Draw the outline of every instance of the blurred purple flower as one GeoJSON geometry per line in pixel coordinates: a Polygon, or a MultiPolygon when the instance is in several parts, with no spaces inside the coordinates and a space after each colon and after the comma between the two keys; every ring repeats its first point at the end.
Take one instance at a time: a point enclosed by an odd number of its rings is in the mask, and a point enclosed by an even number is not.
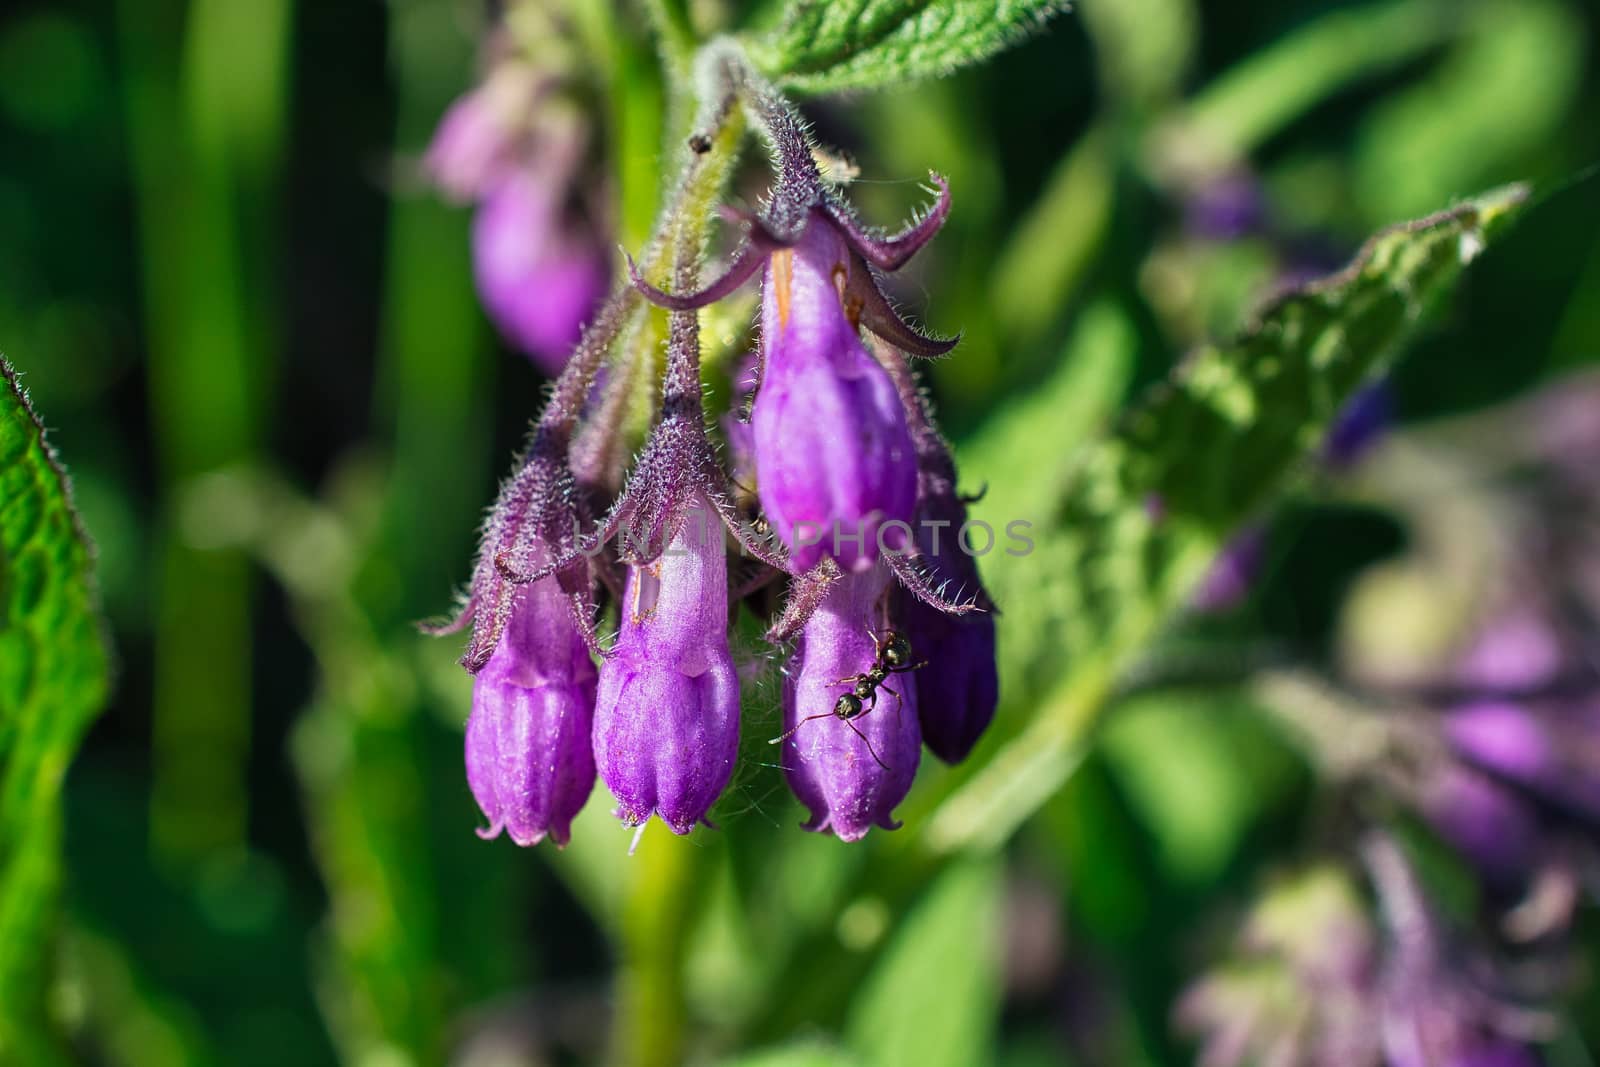
{"type": "Polygon", "coordinates": [[[1234,1067],[1262,1063],[1308,1067],[1378,1067],[1378,1037],[1371,1024],[1378,960],[1377,935],[1346,872],[1327,864],[1279,881],[1254,906],[1239,940],[1236,957],[1203,976],[1182,995],[1174,1014],[1178,1027],[1202,1040],[1198,1062],[1204,1067],[1234,1067]]]}
{"type": "Polygon", "coordinates": [[[1217,241],[1229,241],[1264,231],[1268,221],[1266,198],[1258,180],[1248,172],[1236,171],[1206,182],[1190,194],[1185,205],[1186,224],[1190,232],[1201,238],[1217,241]]]}
{"type": "Polygon", "coordinates": [[[447,196],[459,202],[477,204],[472,231],[475,279],[489,317],[511,344],[535,359],[547,373],[556,374],[565,364],[585,322],[592,316],[611,282],[606,246],[587,214],[579,208],[578,190],[585,139],[583,126],[571,113],[552,106],[536,72],[515,59],[499,62],[483,84],[458,99],[443,116],[423,160],[425,170],[447,196]]]}
{"type": "Polygon", "coordinates": [[[498,83],[491,81],[463,95],[450,105],[439,123],[422,160],[424,171],[447,197],[463,205],[477,200],[501,177],[514,168],[523,149],[525,116],[521,115],[536,104],[533,88],[526,78],[517,78],[518,86],[504,75],[498,83]]]}
{"type": "Polygon", "coordinates": [[[1453,761],[1446,761],[1421,776],[1417,806],[1439,834],[1473,864],[1493,888],[1516,892],[1539,861],[1544,844],[1537,815],[1525,799],[1483,773],[1453,761]]]}
{"type": "Polygon", "coordinates": [[[1464,654],[1448,673],[1450,681],[1458,686],[1498,693],[1515,693],[1535,691],[1555,681],[1562,673],[1567,657],[1567,648],[1543,611],[1528,604],[1514,604],[1501,607],[1488,617],[1473,636],[1464,654]]]}
{"type": "Polygon", "coordinates": [[[1359,461],[1394,423],[1394,391],[1386,379],[1369,383],[1355,392],[1336,416],[1323,441],[1321,458],[1324,467],[1335,472],[1349,469],[1359,461]]]}
{"type": "Polygon", "coordinates": [[[1547,1018],[1511,1002],[1497,987],[1500,979],[1482,958],[1471,955],[1468,947],[1450,937],[1405,854],[1387,834],[1373,833],[1363,843],[1363,853],[1390,942],[1379,987],[1379,1020],[1387,1067],[1466,1067],[1470,1065],[1538,1063],[1527,1046],[1547,1029],[1547,1018]]]}
{"type": "Polygon", "coordinates": [[[1518,703],[1501,701],[1472,703],[1448,714],[1444,731],[1454,750],[1468,762],[1518,786],[1547,803],[1557,805],[1567,816],[1600,824],[1600,700],[1584,702],[1553,701],[1518,703]]]}
{"type": "Polygon", "coordinates": [[[871,669],[877,656],[878,644],[888,630],[887,610],[889,571],[882,565],[837,579],[803,629],[784,686],[784,769],[791,788],[812,813],[805,829],[832,832],[845,841],[859,840],[875,825],[891,830],[900,826],[891,814],[910,789],[919,761],[921,740],[918,722],[916,689],[907,678],[891,674],[879,688],[876,701],[848,720],[834,713],[840,698],[852,693],[852,678],[871,669]]]}
{"type": "Polygon", "coordinates": [[[1246,599],[1259,577],[1265,559],[1266,529],[1260,525],[1250,525],[1237,532],[1225,545],[1191,596],[1191,606],[1197,612],[1218,614],[1234,609],[1246,599]]]}
{"type": "Polygon", "coordinates": [[[739,685],[729,644],[726,563],[721,524],[702,494],[695,495],[668,524],[668,548],[655,562],[630,568],[622,610],[621,631],[614,650],[601,667],[593,750],[601,776],[618,801],[617,816],[627,825],[640,826],[657,814],[675,834],[688,834],[706,815],[731,778],[738,747],[739,685]]]}
{"type": "Polygon", "coordinates": [[[556,374],[566,362],[584,324],[604,297],[610,282],[610,267],[597,239],[563,204],[568,192],[537,171],[528,169],[505,174],[484,194],[473,221],[473,261],[478,289],[488,314],[509,342],[535,359],[547,373],[556,374]]]}

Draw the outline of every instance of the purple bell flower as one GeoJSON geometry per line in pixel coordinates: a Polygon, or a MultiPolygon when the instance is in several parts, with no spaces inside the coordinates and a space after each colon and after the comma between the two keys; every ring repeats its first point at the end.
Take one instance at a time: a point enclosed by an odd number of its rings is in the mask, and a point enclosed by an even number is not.
{"type": "MultiPolygon", "coordinates": [[[[995,616],[992,609],[957,615],[938,609],[916,596],[902,595],[904,623],[917,657],[928,662],[913,678],[923,739],[931,752],[944,762],[954,764],[965,759],[993,719],[999,700],[995,616]]],[[[975,560],[956,545],[956,533],[966,516],[966,506],[954,495],[931,504],[923,513],[923,521],[951,521],[951,526],[942,529],[937,554],[931,543],[922,545],[935,581],[949,581],[964,593],[981,589],[975,560]]]]}
{"type": "Polygon", "coordinates": [[[901,674],[887,673],[874,694],[851,706],[841,698],[859,696],[859,679],[877,664],[890,633],[884,614],[890,572],[881,566],[836,580],[803,629],[784,688],[783,764],[791,788],[812,813],[804,829],[833,832],[844,841],[858,841],[871,827],[898,828],[891,813],[909,791],[918,766],[921,740],[915,686],[901,674]]]}
{"type": "Polygon", "coordinates": [[[831,555],[846,571],[870,568],[882,547],[893,552],[905,546],[905,526],[914,516],[917,481],[916,457],[902,404],[890,377],[861,341],[857,315],[848,299],[851,287],[871,283],[835,225],[815,211],[794,247],[773,252],[763,285],[762,338],[765,374],[752,411],[759,495],[764,512],[802,570],[831,555]]]}
{"type": "Polygon", "coordinates": [[[521,595],[487,664],[475,675],[471,714],[466,728],[465,751],[468,785],[490,824],[478,834],[488,840],[505,830],[517,845],[532,846],[548,835],[560,846],[568,842],[571,821],[582,808],[594,784],[595,770],[590,737],[596,697],[596,671],[555,577],[533,583],[521,595]]]}
{"type": "Polygon", "coordinates": [[[994,717],[999,697],[994,610],[982,584],[975,556],[962,547],[961,534],[969,516],[966,502],[957,490],[957,469],[948,447],[938,431],[906,361],[894,352],[884,357],[910,418],[919,460],[917,542],[920,565],[912,578],[937,591],[953,590],[956,599],[970,602],[979,610],[956,613],[932,603],[908,584],[901,589],[899,613],[916,657],[927,662],[912,678],[924,743],[939,759],[951,764],[964,760],[994,717]]]}
{"type": "Polygon", "coordinates": [[[593,752],[601,776],[618,801],[617,816],[627,825],[640,826],[657,814],[675,834],[687,834],[702,820],[730,780],[738,750],[739,685],[729,644],[726,558],[721,525],[703,495],[696,495],[678,514],[677,529],[669,529],[669,547],[656,561],[630,568],[622,610],[621,632],[612,655],[601,666],[593,752]]]}

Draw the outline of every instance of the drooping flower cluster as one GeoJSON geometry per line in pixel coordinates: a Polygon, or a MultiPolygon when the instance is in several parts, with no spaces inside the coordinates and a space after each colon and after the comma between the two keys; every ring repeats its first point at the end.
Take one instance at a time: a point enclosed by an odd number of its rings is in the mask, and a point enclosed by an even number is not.
{"type": "Polygon", "coordinates": [[[1537,1067],[1536,1043],[1549,1037],[1549,1019],[1516,1000],[1498,972],[1464,935],[1446,924],[1399,843],[1382,833],[1372,833],[1363,844],[1364,870],[1377,902],[1377,917],[1369,915],[1349,872],[1331,862],[1276,885],[1258,904],[1243,930],[1238,957],[1195,982],[1177,1007],[1178,1025],[1201,1040],[1201,1063],[1216,1067],[1266,1062],[1302,1067],[1537,1067]]]}
{"type": "MultiPolygon", "coordinates": [[[[769,724],[791,787],[812,814],[805,827],[855,841],[874,826],[894,828],[894,810],[912,786],[923,742],[948,762],[965,758],[993,716],[998,699],[993,619],[974,564],[955,537],[966,513],[948,448],[934,427],[907,358],[943,356],[955,343],[920,335],[893,311],[874,272],[897,270],[938,231],[949,210],[949,188],[936,176],[938,200],[929,213],[896,237],[871,233],[817,171],[811,145],[789,106],[745,70],[733,70],[733,91],[773,147],[777,180],[765,211],[740,217],[745,233],[724,274],[697,290],[699,246],[657,249],[587,330],[488,521],[472,585],[457,624],[474,627],[464,664],[477,675],[468,739],[469,780],[493,832],[503,827],[522,845],[548,834],[560,843],[598,774],[613,795],[623,824],[640,828],[654,815],[679,835],[702,823],[739,768],[740,695],[729,632],[735,610],[765,611],[764,587],[787,580],[788,598],[768,621],[767,641],[794,649],[783,671],[784,727],[769,724]],[[711,433],[702,395],[698,309],[729,296],[759,272],[762,276],[760,331],[748,423],[724,417],[740,484],[754,480],[753,493],[738,494],[711,433]],[[646,444],[628,471],[607,469],[635,418],[628,401],[657,391],[633,389],[629,376],[650,360],[625,361],[645,311],[639,295],[669,310],[667,361],[646,444]],[[607,649],[594,636],[599,589],[615,601],[619,634],[607,649]],[[619,368],[597,396],[590,389],[614,347],[619,368]],[[671,293],[644,279],[671,254],[671,293]]],[[[683,182],[696,181],[710,137],[695,137],[683,182]]]]}
{"type": "Polygon", "coordinates": [[[507,341],[551,374],[560,372],[582,329],[605,295],[611,273],[599,204],[589,190],[596,184],[588,166],[589,127],[571,98],[568,65],[559,46],[563,36],[555,14],[538,4],[516,4],[521,20],[536,18],[540,24],[515,34],[505,25],[489,38],[485,79],[446,110],[422,161],[429,178],[453,201],[476,204],[471,236],[474,277],[486,312],[507,341]]]}
{"type": "MultiPolygon", "coordinates": [[[[1494,432],[1456,429],[1447,453],[1420,436],[1377,453],[1364,475],[1369,498],[1386,501],[1413,526],[1409,554],[1377,564],[1358,582],[1343,616],[1338,686],[1318,682],[1292,701],[1292,688],[1266,687],[1336,785],[1349,783],[1360,797],[1345,818],[1389,822],[1402,804],[1463,860],[1458,870],[1476,883],[1477,913],[1445,920],[1403,847],[1382,829],[1368,831],[1363,856],[1382,922],[1368,922],[1356,893],[1343,894],[1337,933],[1300,903],[1275,928],[1305,935],[1264,946],[1253,921],[1240,957],[1197,982],[1179,1011],[1179,1023],[1201,1039],[1203,1063],[1255,1063],[1535,1067],[1550,1021],[1526,1005],[1559,1005],[1572,979],[1573,918],[1585,894],[1595,895],[1600,805],[1600,674],[1592,654],[1600,631],[1600,477],[1600,380],[1590,375],[1479,416],[1494,432]],[[1415,469],[1452,472],[1424,501],[1416,499],[1415,469]],[[1362,966],[1329,968],[1324,957],[1342,947],[1362,966]]],[[[1294,898],[1274,890],[1268,911],[1294,898]]],[[[1371,408],[1351,416],[1371,424],[1371,408]]]]}
{"type": "Polygon", "coordinates": [[[1345,671],[1357,685],[1415,713],[1412,719],[1431,748],[1404,776],[1402,795],[1477,869],[1489,899],[1510,909],[1504,925],[1520,941],[1563,929],[1598,856],[1593,844],[1600,822],[1600,672],[1592,653],[1600,636],[1600,550],[1600,486],[1593,473],[1600,458],[1595,403],[1600,391],[1592,380],[1558,385],[1496,415],[1503,432],[1474,435],[1452,460],[1462,470],[1452,491],[1431,502],[1429,514],[1450,515],[1446,521],[1418,518],[1421,535],[1411,558],[1376,569],[1357,587],[1354,609],[1346,612],[1345,671]],[[1520,489],[1502,486],[1489,473],[1510,464],[1533,475],[1520,489]],[[1414,619],[1408,630],[1383,620],[1414,619]],[[1451,600],[1443,588],[1469,590],[1451,600]]]}

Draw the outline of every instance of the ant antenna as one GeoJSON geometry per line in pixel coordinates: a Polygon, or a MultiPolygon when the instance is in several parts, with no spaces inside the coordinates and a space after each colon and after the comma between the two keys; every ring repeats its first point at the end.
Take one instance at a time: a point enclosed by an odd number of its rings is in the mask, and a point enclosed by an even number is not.
{"type": "Polygon", "coordinates": [[[768,743],[773,745],[780,744],[792,736],[806,723],[816,719],[832,717],[832,712],[814,714],[802,719],[789,729],[777,737],[770,739],[768,743]]]}

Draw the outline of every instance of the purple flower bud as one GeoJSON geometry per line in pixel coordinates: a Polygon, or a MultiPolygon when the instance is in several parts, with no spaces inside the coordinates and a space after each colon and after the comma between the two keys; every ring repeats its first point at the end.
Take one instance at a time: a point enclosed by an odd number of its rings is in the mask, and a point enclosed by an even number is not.
{"type": "Polygon", "coordinates": [[[477,287],[489,316],[511,344],[530,355],[547,371],[555,374],[564,365],[586,321],[593,313],[608,288],[610,270],[598,241],[582,222],[566,210],[567,189],[544,173],[531,169],[520,169],[503,175],[484,195],[473,222],[473,257],[477,287]]]}
{"type": "Polygon", "coordinates": [[[1324,466],[1333,471],[1348,470],[1362,458],[1394,423],[1394,400],[1393,391],[1387,380],[1380,379],[1361,388],[1349,399],[1333,421],[1322,443],[1322,461],[1324,466]]]}
{"type": "Polygon", "coordinates": [[[880,545],[893,551],[905,545],[907,525],[914,514],[917,482],[916,459],[902,404],[889,375],[864,346],[858,327],[863,301],[856,291],[874,283],[836,225],[819,210],[813,212],[795,245],[772,252],[763,285],[762,338],[765,373],[752,413],[761,504],[774,529],[792,551],[795,564],[805,570],[830,555],[847,571],[868,569],[878,557],[880,545]]]}
{"type": "Polygon", "coordinates": [[[1192,595],[1191,604],[1195,611],[1206,613],[1221,613],[1237,607],[1248,595],[1259,576],[1264,561],[1266,538],[1265,529],[1260,526],[1250,526],[1236,533],[1225,545],[1192,595]]]}
{"type": "Polygon", "coordinates": [[[1252,174],[1240,171],[1208,181],[1192,194],[1186,206],[1186,220],[1189,230],[1200,237],[1218,241],[1230,241],[1266,230],[1268,219],[1266,199],[1259,182],[1252,174]]]}
{"type": "MultiPolygon", "coordinates": [[[[912,677],[923,740],[936,757],[951,764],[964,760],[994,717],[999,697],[994,612],[985,610],[958,616],[945,612],[908,593],[901,594],[901,613],[917,659],[925,659],[927,664],[912,677]]],[[[934,584],[949,582],[959,598],[974,594],[983,595],[975,558],[961,548],[957,535],[967,518],[967,508],[948,482],[942,491],[924,501],[920,514],[919,541],[934,584]]]]}
{"type": "Polygon", "coordinates": [[[891,830],[899,826],[891,814],[910,789],[918,765],[921,739],[916,706],[916,687],[902,674],[889,672],[870,695],[860,698],[862,677],[877,664],[889,632],[884,607],[890,573],[884,565],[838,579],[804,627],[784,689],[784,768],[792,790],[812,812],[806,830],[830,830],[845,842],[859,840],[874,824],[891,830]]]}
{"type": "Polygon", "coordinates": [[[729,644],[725,547],[721,527],[708,502],[698,493],[679,513],[667,550],[654,562],[630,569],[622,611],[621,631],[612,655],[601,666],[593,751],[602,777],[618,801],[617,816],[629,826],[639,826],[657,814],[675,834],[687,834],[707,813],[731,778],[738,747],[739,685],[729,644]]]}
{"type": "Polygon", "coordinates": [[[552,577],[529,585],[514,606],[504,632],[489,661],[475,677],[471,713],[466,729],[465,752],[469,787],[490,824],[478,834],[488,840],[504,829],[516,844],[530,847],[549,835],[560,846],[568,841],[571,821],[581,809],[594,785],[595,771],[590,738],[596,693],[596,672],[556,579],[552,577]]]}

